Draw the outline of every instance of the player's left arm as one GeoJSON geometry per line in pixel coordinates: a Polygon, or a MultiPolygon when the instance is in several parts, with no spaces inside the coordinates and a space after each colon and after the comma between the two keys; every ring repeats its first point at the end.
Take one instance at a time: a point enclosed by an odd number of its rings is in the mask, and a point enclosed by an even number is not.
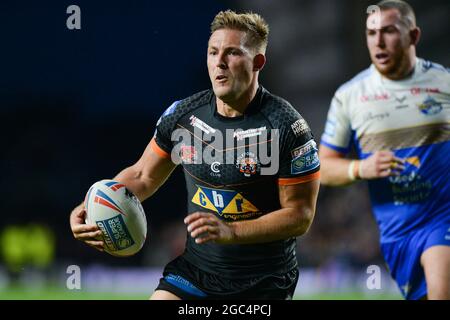
{"type": "Polygon", "coordinates": [[[320,182],[316,179],[311,181],[299,184],[291,185],[280,185],[279,190],[281,209],[269,213],[256,219],[234,222],[225,222],[217,217],[213,214],[204,212],[196,212],[191,214],[185,218],[185,223],[190,234],[195,239],[196,243],[200,244],[212,241],[223,244],[238,244],[265,243],[300,236],[307,232],[314,218],[320,182]]]}

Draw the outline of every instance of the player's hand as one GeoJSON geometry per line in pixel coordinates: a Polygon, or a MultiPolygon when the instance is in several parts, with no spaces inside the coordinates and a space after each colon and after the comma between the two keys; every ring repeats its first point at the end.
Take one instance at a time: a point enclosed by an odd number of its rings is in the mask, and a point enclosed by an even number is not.
{"type": "Polygon", "coordinates": [[[185,217],[184,222],[187,226],[187,230],[194,239],[197,244],[202,244],[207,242],[212,241],[216,243],[224,244],[231,243],[234,237],[234,233],[233,229],[230,224],[223,221],[213,214],[204,212],[195,212],[185,217]]]}
{"type": "Polygon", "coordinates": [[[100,251],[104,251],[104,243],[101,239],[102,233],[96,225],[87,225],[85,222],[86,211],[83,204],[79,204],[72,212],[70,216],[70,224],[71,230],[75,239],[82,241],[88,245],[100,251]]]}
{"type": "Polygon", "coordinates": [[[384,178],[390,176],[398,176],[405,168],[405,160],[400,158],[396,157],[393,152],[389,151],[377,151],[372,155],[368,158],[363,160],[360,162],[359,177],[362,179],[370,180],[371,179],[384,178]]]}

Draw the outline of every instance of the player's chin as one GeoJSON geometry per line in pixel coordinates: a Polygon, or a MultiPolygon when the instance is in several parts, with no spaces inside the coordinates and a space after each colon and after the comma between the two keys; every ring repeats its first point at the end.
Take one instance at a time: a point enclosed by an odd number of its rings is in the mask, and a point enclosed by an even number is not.
{"type": "Polygon", "coordinates": [[[379,73],[383,74],[381,75],[385,75],[389,74],[391,67],[391,66],[387,64],[379,63],[378,61],[374,61],[374,64],[379,73]]]}
{"type": "Polygon", "coordinates": [[[230,85],[226,84],[215,84],[213,87],[213,89],[215,96],[222,100],[226,100],[233,96],[233,93],[230,85]]]}

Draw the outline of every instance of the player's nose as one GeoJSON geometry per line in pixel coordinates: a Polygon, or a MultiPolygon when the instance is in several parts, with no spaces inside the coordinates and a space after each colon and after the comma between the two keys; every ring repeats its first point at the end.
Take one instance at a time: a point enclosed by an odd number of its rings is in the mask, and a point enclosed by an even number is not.
{"type": "Polygon", "coordinates": [[[217,67],[221,69],[225,69],[227,67],[226,58],[225,60],[225,55],[222,53],[217,55],[216,66],[217,67]]]}
{"type": "Polygon", "coordinates": [[[379,31],[377,31],[377,32],[374,37],[375,37],[375,43],[377,47],[383,48],[385,47],[385,43],[383,33],[379,31]]]}

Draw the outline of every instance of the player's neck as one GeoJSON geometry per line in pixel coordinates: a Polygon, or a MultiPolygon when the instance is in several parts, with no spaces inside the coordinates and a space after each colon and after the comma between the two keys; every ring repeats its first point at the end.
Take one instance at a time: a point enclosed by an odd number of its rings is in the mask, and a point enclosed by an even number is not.
{"type": "Polygon", "coordinates": [[[259,86],[257,82],[253,85],[237,99],[232,101],[226,101],[216,98],[217,112],[221,115],[225,117],[237,117],[242,116],[249,105],[254,98],[257,92],[259,86]]]}

